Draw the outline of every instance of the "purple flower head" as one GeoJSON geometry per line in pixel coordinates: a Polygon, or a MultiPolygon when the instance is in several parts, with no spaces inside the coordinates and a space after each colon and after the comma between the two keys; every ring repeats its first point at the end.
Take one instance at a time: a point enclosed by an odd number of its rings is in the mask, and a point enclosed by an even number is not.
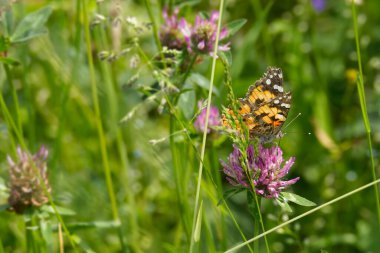
{"type": "Polygon", "coordinates": [[[183,34],[181,30],[180,29],[180,22],[178,18],[179,9],[177,7],[171,15],[168,14],[167,8],[163,8],[163,15],[165,22],[161,27],[160,30],[159,34],[160,40],[163,46],[165,46],[170,49],[176,49],[178,50],[187,49],[188,47],[187,43],[183,34]]]}
{"type": "Polygon", "coordinates": [[[7,157],[9,167],[10,179],[10,194],[8,201],[10,209],[18,213],[23,213],[24,210],[29,207],[38,207],[48,202],[48,197],[45,193],[51,191],[50,184],[49,186],[46,161],[48,154],[48,150],[42,146],[36,155],[32,155],[18,147],[17,152],[18,159],[14,162],[11,157],[7,157]]]}
{"type": "MultiPolygon", "coordinates": [[[[219,17],[219,12],[214,10],[211,14],[210,19],[205,19],[200,16],[196,16],[195,22],[193,26],[189,25],[184,19],[181,19],[180,24],[180,28],[187,42],[188,46],[188,51],[191,52],[193,51],[202,54],[208,54],[212,56],[216,39],[217,31],[217,21],[219,17]]],[[[228,33],[227,28],[224,28],[220,31],[219,40],[222,40],[227,37],[228,33]]],[[[223,45],[219,45],[218,50],[221,51],[227,51],[230,49],[229,46],[230,42],[223,45]]]]}
{"type": "Polygon", "coordinates": [[[314,8],[317,12],[321,12],[325,9],[326,5],[326,4],[325,0],[312,0],[312,4],[314,8]]]}
{"type": "MultiPolygon", "coordinates": [[[[194,127],[200,132],[204,132],[205,126],[207,108],[206,107],[202,108],[203,102],[201,99],[199,102],[198,100],[198,108],[202,110],[201,111],[194,123],[194,127]]],[[[214,106],[210,106],[210,110],[208,122],[208,126],[207,133],[210,133],[212,127],[219,126],[221,121],[218,108],[214,106]]]]}
{"type": "MultiPolygon", "coordinates": [[[[253,145],[250,145],[247,149],[248,171],[249,169],[255,187],[256,193],[266,198],[277,198],[283,189],[295,183],[299,180],[299,177],[289,180],[282,180],[288,173],[296,158],[292,157],[284,163],[282,150],[278,146],[266,148],[261,145],[259,147],[258,153],[255,158],[253,145]]],[[[242,166],[242,155],[238,147],[234,145],[234,149],[228,158],[228,163],[221,161],[224,173],[227,175],[227,179],[231,184],[235,186],[239,185],[249,189],[250,184],[246,174],[242,166]]]]}

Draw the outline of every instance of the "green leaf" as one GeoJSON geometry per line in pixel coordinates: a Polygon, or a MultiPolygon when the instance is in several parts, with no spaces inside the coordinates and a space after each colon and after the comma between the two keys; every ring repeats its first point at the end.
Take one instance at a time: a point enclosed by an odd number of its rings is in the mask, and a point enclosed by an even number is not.
{"type": "Polygon", "coordinates": [[[1,205],[0,206],[0,212],[5,211],[11,206],[8,204],[3,204],[1,205]]]}
{"type": "Polygon", "coordinates": [[[191,7],[200,3],[202,1],[200,0],[188,0],[190,1],[185,1],[181,2],[177,5],[175,6],[179,9],[181,9],[187,6],[191,7]]]}
{"type": "Polygon", "coordinates": [[[13,66],[17,66],[21,64],[20,62],[12,58],[6,57],[0,57],[0,62],[1,62],[8,65],[13,66]]]}
{"type": "Polygon", "coordinates": [[[327,250],[323,250],[322,248],[321,253],[328,253],[328,251],[327,250]]]}
{"type": "Polygon", "coordinates": [[[196,95],[194,90],[192,88],[190,91],[190,89],[182,94],[181,94],[178,101],[178,105],[184,115],[187,119],[191,119],[193,117],[194,113],[194,109],[196,101],[196,95]]]}
{"type": "MultiPolygon", "coordinates": [[[[210,86],[210,82],[207,78],[202,75],[198,73],[193,73],[189,76],[188,81],[188,82],[192,83],[194,86],[198,86],[205,89],[205,90],[209,90],[210,86]]],[[[219,94],[219,90],[214,85],[213,89],[213,93],[218,96],[219,94]]]]}
{"type": "Polygon", "coordinates": [[[229,189],[225,191],[224,190],[223,197],[223,198],[218,201],[217,206],[221,205],[223,201],[224,201],[237,194],[245,190],[246,190],[246,188],[240,187],[236,187],[229,189]]]}
{"type": "Polygon", "coordinates": [[[260,36],[264,31],[263,30],[266,24],[267,24],[266,19],[269,12],[272,6],[274,1],[270,1],[265,8],[260,14],[261,14],[257,19],[253,25],[245,35],[244,39],[241,45],[239,45],[239,49],[234,56],[234,66],[232,70],[232,76],[240,76],[247,62],[247,55],[252,56],[252,47],[260,37],[260,36]]]}
{"type": "Polygon", "coordinates": [[[284,199],[291,202],[295,203],[302,206],[314,206],[317,205],[313,202],[308,200],[307,199],[293,193],[287,192],[282,192],[281,194],[284,199]]]}
{"type": "Polygon", "coordinates": [[[228,37],[232,36],[233,35],[241,29],[247,21],[246,19],[237,19],[239,20],[235,20],[227,24],[226,26],[228,30],[228,37]]]}
{"type": "Polygon", "coordinates": [[[111,220],[113,221],[101,221],[87,222],[83,222],[69,223],[68,226],[70,228],[94,228],[92,227],[101,228],[113,228],[120,227],[120,222],[115,221],[111,220]]]}
{"type": "MultiPolygon", "coordinates": [[[[68,228],[72,230],[84,229],[91,228],[99,228],[104,229],[115,228],[120,227],[120,221],[113,220],[111,221],[102,221],[84,222],[80,222],[66,223],[67,227],[68,228]]],[[[58,230],[58,226],[53,226],[53,231],[57,231],[58,230]]]]}
{"type": "Polygon", "coordinates": [[[287,202],[283,202],[278,199],[276,199],[277,202],[281,208],[284,212],[292,212],[292,210],[290,206],[287,202]]]}
{"type": "Polygon", "coordinates": [[[0,52],[3,52],[8,50],[10,43],[10,42],[8,37],[0,36],[0,52]]]}
{"type": "Polygon", "coordinates": [[[198,212],[196,223],[195,229],[194,232],[194,241],[197,242],[199,241],[201,232],[202,218],[203,202],[204,201],[201,201],[200,206],[198,212]]]}
{"type": "Polygon", "coordinates": [[[199,11],[199,16],[204,19],[209,20],[210,18],[209,13],[205,12],[206,11],[201,11],[200,13],[199,11]]]}
{"type": "Polygon", "coordinates": [[[0,192],[3,191],[5,192],[8,188],[7,187],[5,181],[1,176],[0,178],[0,192]]]}
{"type": "Polygon", "coordinates": [[[232,64],[232,53],[229,51],[224,51],[226,52],[219,51],[218,54],[219,58],[220,56],[222,60],[228,64],[228,66],[231,66],[232,64]]]}
{"type": "MultiPolygon", "coordinates": [[[[64,207],[62,207],[55,205],[56,208],[58,213],[61,215],[64,215],[71,216],[76,214],[75,211],[72,210],[64,207]]],[[[46,212],[54,214],[55,212],[52,206],[48,205],[45,205],[41,207],[41,210],[46,212]]]]}
{"type": "MultiPolygon", "coordinates": [[[[256,220],[260,220],[260,215],[258,211],[254,194],[256,194],[249,191],[247,191],[247,197],[248,207],[251,214],[254,218],[256,220]]],[[[258,198],[259,198],[259,196],[255,196],[258,198]]],[[[258,200],[259,202],[260,204],[260,200],[258,200]]]]}
{"type": "Polygon", "coordinates": [[[3,246],[1,238],[0,240],[0,253],[4,253],[5,252],[3,246]]]}
{"type": "Polygon", "coordinates": [[[36,37],[47,33],[47,29],[44,26],[52,11],[51,7],[49,6],[44,8],[43,8],[29,14],[21,20],[16,29],[12,35],[10,39],[12,44],[17,43],[24,42],[31,39],[36,37]]]}
{"type": "Polygon", "coordinates": [[[53,238],[53,234],[51,222],[47,219],[40,219],[39,222],[39,226],[41,234],[42,237],[47,248],[52,249],[53,245],[52,246],[53,238]]]}

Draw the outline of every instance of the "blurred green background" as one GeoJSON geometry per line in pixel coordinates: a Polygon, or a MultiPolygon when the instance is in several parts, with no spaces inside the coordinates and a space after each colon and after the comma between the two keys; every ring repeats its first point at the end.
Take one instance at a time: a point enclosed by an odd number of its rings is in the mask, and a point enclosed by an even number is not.
{"type": "MultiPolygon", "coordinates": [[[[21,64],[10,68],[20,105],[20,116],[24,137],[31,152],[35,153],[43,143],[49,150],[49,175],[53,198],[56,204],[76,211],[74,216],[64,216],[65,223],[80,242],[79,251],[120,252],[118,230],[112,226],[112,213],[103,170],[92,97],[83,23],[82,4],[86,4],[91,24],[91,46],[95,66],[96,82],[112,175],[124,239],[134,245],[131,252],[183,252],[187,250],[185,220],[192,215],[196,183],[198,160],[188,140],[180,137],[176,147],[178,160],[173,162],[181,168],[174,168],[169,139],[169,111],[157,101],[147,101],[141,91],[155,82],[154,76],[133,46],[136,41],[152,60],[157,54],[145,1],[70,1],[18,1],[2,11],[0,31],[11,34],[25,15],[48,5],[53,10],[46,24],[48,34],[11,46],[7,54],[21,64]],[[126,51],[112,62],[100,61],[99,52],[118,53],[126,51]],[[139,30],[127,22],[133,17],[137,19],[139,30]],[[123,20],[120,30],[114,23],[115,16],[123,20]],[[120,122],[130,111],[136,111],[128,121],[120,122]],[[78,226],[80,222],[99,222],[87,227],[78,226]],[[154,146],[148,141],[167,138],[154,146]],[[186,202],[184,211],[178,203],[179,199],[186,202]]],[[[284,129],[285,136],[278,144],[283,148],[285,158],[296,156],[296,162],[289,177],[301,176],[301,180],[291,188],[294,192],[316,203],[321,204],[372,181],[368,144],[356,88],[357,62],[351,7],[347,1],[324,1],[325,7],[319,9],[310,1],[235,1],[227,1],[223,15],[224,24],[236,19],[246,19],[247,23],[231,39],[232,64],[231,69],[234,92],[237,97],[244,96],[249,86],[262,76],[267,66],[282,67],[286,90],[292,91],[293,99],[288,122],[302,114],[284,129]]],[[[373,189],[370,188],[328,207],[268,236],[271,252],[320,252],[323,248],[329,252],[380,252],[379,230],[373,189]]],[[[377,170],[380,140],[380,25],[380,2],[363,0],[357,7],[367,107],[372,130],[375,163],[377,170]]],[[[200,252],[223,251],[242,241],[231,219],[222,207],[216,205],[218,198],[209,175],[210,171],[205,170],[203,187],[204,211],[200,252]]],[[[5,252],[23,252],[26,248],[23,217],[4,211],[0,215],[0,233],[5,252]]],[[[207,91],[197,81],[189,82],[192,93],[184,93],[185,100],[178,105],[183,121],[190,125],[197,108],[197,100],[206,97],[207,91]]],[[[253,228],[244,193],[227,200],[232,212],[248,238],[253,236],[253,228]]],[[[285,214],[271,200],[263,200],[263,213],[267,229],[310,209],[305,207],[293,206],[293,213],[285,214]]],[[[232,149],[231,142],[216,136],[217,141],[209,140],[206,152],[212,170],[222,172],[217,159],[225,160],[232,149]]],[[[0,177],[6,187],[8,177],[7,154],[12,154],[9,131],[1,111],[0,116],[0,177]]],[[[199,11],[209,12],[219,8],[219,1],[200,1],[183,4],[180,15],[192,20],[199,11]]],[[[223,65],[218,63],[217,68],[213,104],[219,107],[228,105],[227,90],[223,85],[223,65]]],[[[10,111],[15,116],[11,90],[2,65],[0,69],[1,92],[10,111]]],[[[211,60],[207,58],[193,70],[207,83],[210,78],[211,60]]],[[[150,5],[158,25],[162,24],[161,8],[168,3],[152,1],[150,5]]],[[[194,144],[200,151],[201,136],[190,129],[194,144]]],[[[0,203],[7,203],[7,193],[1,192],[0,203]]],[[[54,233],[53,248],[57,253],[58,241],[54,233]]],[[[230,189],[228,183],[223,179],[223,189],[230,189]]],[[[66,242],[66,252],[72,252],[72,247],[66,242]]]]}

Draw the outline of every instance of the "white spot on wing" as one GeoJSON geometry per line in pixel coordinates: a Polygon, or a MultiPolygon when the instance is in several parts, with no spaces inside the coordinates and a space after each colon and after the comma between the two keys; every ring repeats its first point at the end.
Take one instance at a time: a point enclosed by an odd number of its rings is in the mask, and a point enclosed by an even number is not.
{"type": "Polygon", "coordinates": [[[282,107],[289,109],[290,108],[290,104],[282,103],[281,106],[282,107]]]}
{"type": "Polygon", "coordinates": [[[267,79],[266,82],[267,85],[271,84],[271,80],[269,79],[267,79]]]}
{"type": "Polygon", "coordinates": [[[280,91],[278,92],[283,92],[283,87],[276,84],[273,86],[274,89],[280,91]]]}

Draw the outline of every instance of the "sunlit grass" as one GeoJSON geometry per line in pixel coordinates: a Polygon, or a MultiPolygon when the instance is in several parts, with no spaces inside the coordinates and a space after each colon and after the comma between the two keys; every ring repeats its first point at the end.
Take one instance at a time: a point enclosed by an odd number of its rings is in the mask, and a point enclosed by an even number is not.
{"type": "MultiPolygon", "coordinates": [[[[361,4],[325,1],[326,7],[319,11],[311,1],[287,2],[269,1],[227,2],[160,2],[147,0],[142,2],[104,1],[77,1],[73,4],[61,1],[18,2],[2,1],[0,7],[0,88],[0,163],[2,169],[0,173],[0,252],[196,252],[330,252],[378,252],[380,248],[377,238],[379,234],[380,209],[376,171],[380,126],[377,122],[379,101],[378,80],[377,31],[379,3],[365,1],[361,4]],[[284,157],[296,156],[296,163],[286,178],[302,178],[288,190],[319,204],[314,208],[290,204],[293,212],[285,211],[271,199],[248,199],[246,192],[228,195],[235,190],[226,180],[220,160],[226,161],[233,143],[221,129],[206,132],[211,106],[229,107],[232,101],[245,96],[249,86],[259,78],[268,66],[277,66],[283,70],[285,90],[292,91],[292,106],[287,122],[303,113],[283,131],[287,134],[278,142],[284,153],[284,157]],[[46,208],[21,215],[6,211],[9,192],[8,154],[14,159],[18,145],[33,154],[44,144],[49,150],[48,167],[51,192],[46,208]],[[240,30],[218,44],[223,45],[230,41],[231,50],[213,58],[199,47],[189,59],[177,52],[170,52],[160,36],[161,27],[166,21],[163,10],[173,13],[176,6],[180,8],[178,16],[193,25],[198,14],[207,20],[213,11],[219,9],[216,38],[231,21],[238,21],[240,30]],[[24,32],[17,27],[27,15],[39,10],[45,12],[35,26],[24,32]],[[194,125],[196,118],[202,113],[197,102],[205,99],[206,129],[201,133],[194,125]],[[358,70],[357,93],[352,79],[346,78],[346,72],[358,70]],[[260,206],[261,220],[251,211],[254,203],[260,206]],[[375,195],[366,190],[370,186],[375,188],[375,195]],[[8,45],[1,39],[14,38],[8,45]]],[[[213,54],[218,54],[214,43],[213,54]]]]}

